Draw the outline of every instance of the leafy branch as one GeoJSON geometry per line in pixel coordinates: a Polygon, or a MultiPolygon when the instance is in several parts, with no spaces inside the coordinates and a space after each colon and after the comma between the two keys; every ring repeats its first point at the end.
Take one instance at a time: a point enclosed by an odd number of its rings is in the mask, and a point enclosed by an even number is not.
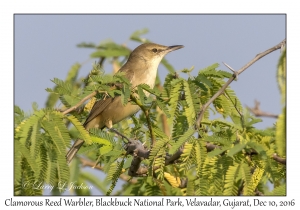
{"type": "MultiPolygon", "coordinates": [[[[54,185],[59,181],[84,183],[88,182],[93,184],[104,193],[111,194],[119,178],[126,182],[117,194],[124,195],[262,195],[269,194],[263,188],[266,180],[274,184],[274,195],[285,195],[284,183],[286,179],[285,124],[285,107],[272,129],[257,130],[253,125],[261,120],[253,116],[248,110],[243,108],[234,91],[228,86],[232,81],[237,79],[240,74],[259,59],[285,45],[285,40],[278,45],[258,55],[238,71],[225,64],[234,74],[217,69],[220,64],[213,64],[199,71],[197,76],[193,77],[190,73],[194,67],[180,71],[188,75],[188,79],[179,78],[178,73],[165,59],[161,62],[169,72],[162,86],[158,75],[156,86],[152,88],[144,84],[132,88],[129,82],[120,75],[106,75],[101,67],[104,61],[113,63],[113,68],[118,69],[125,61],[130,52],[128,48],[110,41],[103,42],[98,45],[84,43],[79,46],[93,48],[97,51],[90,56],[100,58],[100,65],[93,65],[93,69],[83,81],[76,79],[81,65],[73,65],[65,81],[56,78],[52,81],[57,85],[52,89],[47,89],[50,94],[47,102],[48,108],[39,110],[34,104],[34,113],[27,115],[19,108],[15,106],[15,195],[40,195],[42,192],[22,188],[22,181],[37,180],[54,185]],[[115,125],[111,130],[117,134],[94,128],[87,130],[81,125],[93,103],[98,99],[107,97],[120,97],[123,104],[131,103],[141,107],[142,114],[134,116],[115,125]],[[70,145],[72,139],[83,139],[85,143],[72,163],[68,166],[64,157],[66,148],[70,145]],[[102,171],[107,174],[105,182],[79,169],[83,166],[88,166],[102,171]],[[60,112],[53,108],[59,98],[66,109],[60,112]],[[72,112],[93,97],[82,113],[72,112]],[[210,120],[210,111],[221,114],[223,119],[210,120]],[[128,141],[121,141],[124,137],[128,141]]],[[[277,77],[283,103],[285,96],[285,54],[282,55],[279,61],[277,77]]],[[[134,32],[130,39],[139,42],[148,42],[149,40],[138,37],[146,30],[134,32]]],[[[88,195],[90,191],[76,190],[76,195],[88,195]]]]}
{"type": "Polygon", "coordinates": [[[284,39],[283,41],[271,48],[263,52],[258,54],[250,61],[247,64],[237,71],[234,71],[234,73],[230,79],[226,82],[218,92],[216,92],[214,96],[206,103],[202,106],[200,111],[197,116],[196,124],[195,124],[198,129],[200,128],[200,124],[206,110],[212,102],[222,94],[223,94],[226,89],[231,83],[233,81],[244,71],[257,61],[263,57],[267,55],[272,52],[282,48],[282,46],[286,44],[286,40],[284,39]]]}

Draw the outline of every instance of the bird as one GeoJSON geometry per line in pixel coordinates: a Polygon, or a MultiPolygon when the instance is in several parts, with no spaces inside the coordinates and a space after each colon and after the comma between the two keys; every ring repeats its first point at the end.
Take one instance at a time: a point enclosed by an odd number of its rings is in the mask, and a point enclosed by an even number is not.
{"type": "MultiPolygon", "coordinates": [[[[155,84],[158,66],[165,55],[172,51],[180,49],[184,47],[183,45],[178,45],[166,46],[158,44],[152,43],[145,43],[140,45],[131,52],[126,63],[120,68],[118,72],[123,72],[124,76],[129,80],[133,88],[141,84],[146,84],[153,88],[155,84]]],[[[87,131],[91,128],[103,129],[106,127],[111,130],[113,125],[131,116],[140,110],[140,106],[128,103],[124,106],[120,96],[115,97],[111,97],[97,101],[93,106],[86,120],[83,125],[87,131]]],[[[78,138],[69,150],[66,155],[67,162],[70,163],[80,148],[84,143],[84,141],[78,138]]],[[[146,92],[146,96],[150,95],[146,92]]]]}

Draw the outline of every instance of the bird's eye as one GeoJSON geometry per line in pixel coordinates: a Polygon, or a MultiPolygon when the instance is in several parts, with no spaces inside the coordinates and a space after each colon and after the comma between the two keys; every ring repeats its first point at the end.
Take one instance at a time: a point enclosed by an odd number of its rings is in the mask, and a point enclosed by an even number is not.
{"type": "Polygon", "coordinates": [[[151,50],[155,53],[157,53],[158,50],[155,48],[154,48],[151,50]]]}

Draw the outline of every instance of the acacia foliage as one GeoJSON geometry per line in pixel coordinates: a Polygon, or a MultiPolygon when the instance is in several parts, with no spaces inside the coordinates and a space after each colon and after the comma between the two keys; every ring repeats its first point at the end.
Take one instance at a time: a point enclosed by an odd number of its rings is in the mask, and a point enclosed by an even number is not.
{"type": "MultiPolygon", "coordinates": [[[[42,195],[42,189],[34,189],[25,183],[39,183],[60,186],[74,182],[87,184],[91,183],[104,194],[129,195],[255,195],[258,191],[264,194],[277,195],[285,195],[286,167],[272,158],[275,152],[285,159],[285,82],[286,68],[284,51],[278,63],[278,83],[281,91],[283,111],[274,127],[262,130],[255,129],[255,124],[261,121],[243,108],[234,91],[229,87],[212,104],[205,112],[200,128],[195,130],[195,120],[200,109],[222,86],[232,74],[220,69],[218,64],[214,64],[198,71],[195,77],[190,75],[194,68],[177,71],[164,59],[161,64],[170,72],[162,83],[159,77],[153,90],[145,84],[133,88],[128,80],[121,73],[113,76],[104,72],[100,65],[96,64],[85,79],[78,79],[80,64],[73,65],[65,80],[53,78],[54,88],[45,89],[50,93],[45,108],[40,109],[33,103],[33,113],[27,114],[15,105],[14,165],[14,179],[15,195],[42,195]],[[106,130],[91,129],[87,132],[82,125],[94,102],[109,97],[122,97],[123,104],[130,103],[139,105],[144,110],[113,127],[130,139],[137,139],[150,149],[149,157],[142,160],[140,166],[147,169],[143,176],[130,178],[127,174],[133,159],[132,155],[127,154],[125,148],[126,141],[106,130]],[[81,170],[80,156],[101,164],[101,170],[107,175],[103,181],[91,173],[81,170]],[[79,152],[79,157],[75,158],[71,164],[67,165],[65,157],[67,149],[71,144],[71,140],[82,139],[86,142],[79,152]],[[59,111],[73,106],[96,90],[97,95],[75,111],[64,115],[59,111]],[[183,152],[174,163],[166,165],[165,157],[176,153],[181,148],[183,152]],[[126,181],[119,191],[113,191],[120,176],[126,181]],[[207,142],[218,146],[213,151],[207,151],[207,142]],[[274,187],[273,191],[268,190],[267,183],[271,183],[274,187]],[[220,115],[218,119],[211,119],[210,115],[220,115]],[[153,136],[156,142],[152,146],[153,136]],[[151,93],[147,98],[146,92],[151,93]],[[63,104],[58,107],[57,102],[63,104]]],[[[90,57],[100,57],[100,63],[111,61],[114,67],[120,67],[130,53],[130,49],[109,40],[98,45],[82,43],[78,47],[89,47],[96,50],[90,57]]],[[[139,37],[147,31],[141,30],[132,34],[131,40],[142,42],[149,41],[139,37]]],[[[70,193],[89,196],[92,192],[88,189],[76,189],[70,193]]],[[[56,188],[51,193],[58,195],[66,191],[66,187],[56,188]]]]}

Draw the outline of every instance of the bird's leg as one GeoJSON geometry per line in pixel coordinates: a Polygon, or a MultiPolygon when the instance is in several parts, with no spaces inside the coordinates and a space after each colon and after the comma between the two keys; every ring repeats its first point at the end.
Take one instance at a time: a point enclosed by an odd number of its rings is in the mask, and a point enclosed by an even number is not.
{"type": "Polygon", "coordinates": [[[124,143],[126,144],[123,145],[123,148],[127,151],[128,142],[129,143],[132,141],[130,139],[115,129],[113,128],[109,128],[109,130],[115,133],[123,138],[124,138],[128,141],[124,143]]]}
{"type": "Polygon", "coordinates": [[[115,133],[123,138],[125,138],[129,143],[130,139],[115,129],[113,128],[109,128],[109,130],[115,133]]]}
{"type": "Polygon", "coordinates": [[[112,120],[108,119],[110,120],[107,120],[105,125],[106,125],[107,128],[111,131],[112,131],[123,138],[126,138],[124,139],[128,140],[129,143],[130,139],[116,130],[116,129],[113,128],[113,125],[112,120]]]}

